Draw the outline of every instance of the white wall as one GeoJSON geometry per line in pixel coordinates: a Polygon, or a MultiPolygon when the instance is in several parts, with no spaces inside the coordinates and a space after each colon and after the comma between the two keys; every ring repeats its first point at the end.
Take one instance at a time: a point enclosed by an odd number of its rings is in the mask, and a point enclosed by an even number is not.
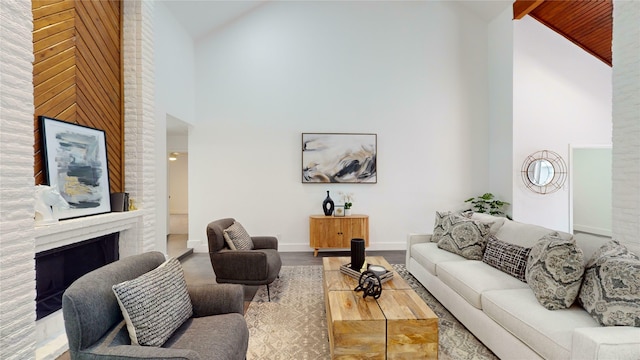
{"type": "Polygon", "coordinates": [[[611,144],[612,130],[612,89],[611,85],[612,71],[610,67],[530,17],[514,22],[513,143],[513,177],[514,189],[512,211],[515,220],[537,224],[559,230],[569,231],[569,197],[568,184],[555,193],[544,195],[537,194],[526,188],[521,179],[520,170],[526,156],[536,151],[546,149],[558,152],[567,163],[570,143],[593,144],[611,144]]]}
{"type": "Polygon", "coordinates": [[[155,114],[156,128],[155,132],[156,186],[156,193],[157,205],[155,209],[157,220],[157,228],[159,250],[164,251],[166,247],[166,236],[169,232],[168,209],[168,187],[167,156],[168,150],[166,140],[167,116],[171,116],[187,123],[195,123],[195,85],[194,46],[193,41],[161,1],[154,1],[154,33],[155,97],[155,114]]]}
{"type": "Polygon", "coordinates": [[[190,164],[189,189],[190,241],[204,240],[206,223],[221,217],[235,217],[253,234],[271,234],[280,236],[280,249],[308,251],[308,215],[321,213],[322,203],[328,189],[336,201],[338,191],[354,192],[354,213],[370,214],[371,249],[403,249],[409,231],[431,231],[435,210],[464,207],[463,200],[486,191],[488,184],[488,132],[487,25],[482,20],[447,2],[274,2],[266,5],[231,24],[212,36],[197,43],[196,56],[197,123],[190,132],[189,150],[190,164]],[[301,132],[370,132],[378,134],[378,183],[365,185],[301,184],[301,132]]]}
{"type": "MultiPolygon", "coordinates": [[[[490,113],[489,156],[490,160],[489,173],[489,191],[493,193],[497,199],[513,203],[513,166],[512,162],[513,150],[513,32],[513,11],[511,5],[498,16],[491,21],[488,26],[489,78],[489,99],[490,113]]],[[[507,206],[506,213],[511,215],[511,209],[507,206]]]]}

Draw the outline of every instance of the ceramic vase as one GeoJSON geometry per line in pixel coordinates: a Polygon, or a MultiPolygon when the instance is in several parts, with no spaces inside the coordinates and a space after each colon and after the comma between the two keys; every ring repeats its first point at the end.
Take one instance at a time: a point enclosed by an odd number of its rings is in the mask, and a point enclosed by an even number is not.
{"type": "Polygon", "coordinates": [[[333,214],[334,208],[334,203],[329,194],[329,191],[327,191],[327,196],[323,202],[323,209],[325,216],[330,216],[333,214]]]}

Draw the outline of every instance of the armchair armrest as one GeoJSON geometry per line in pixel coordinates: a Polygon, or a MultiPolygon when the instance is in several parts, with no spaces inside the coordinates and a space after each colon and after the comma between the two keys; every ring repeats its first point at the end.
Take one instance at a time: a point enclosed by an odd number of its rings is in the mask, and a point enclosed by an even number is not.
{"type": "Polygon", "coordinates": [[[430,242],[432,236],[433,235],[429,234],[409,233],[407,238],[406,255],[406,259],[405,264],[408,265],[411,258],[411,247],[416,244],[430,242]]]}
{"type": "Polygon", "coordinates": [[[191,300],[193,309],[194,317],[201,317],[229,313],[236,313],[243,314],[244,308],[244,297],[242,285],[232,284],[209,284],[207,285],[189,285],[188,290],[191,300]]]}
{"type": "Polygon", "coordinates": [[[278,241],[276,237],[270,236],[252,236],[251,238],[253,242],[255,250],[256,249],[273,249],[277,250],[278,248],[278,241]]]}
{"type": "Polygon", "coordinates": [[[98,346],[79,351],[78,353],[85,356],[82,358],[111,359],[162,359],[185,360],[202,360],[197,352],[187,349],[176,349],[150,346],[128,345],[107,346],[99,345],[98,346]]]}
{"type": "Polygon", "coordinates": [[[270,250],[230,250],[224,249],[216,253],[210,255],[216,277],[221,279],[252,280],[265,279],[269,272],[267,254],[264,252],[270,250]]]}

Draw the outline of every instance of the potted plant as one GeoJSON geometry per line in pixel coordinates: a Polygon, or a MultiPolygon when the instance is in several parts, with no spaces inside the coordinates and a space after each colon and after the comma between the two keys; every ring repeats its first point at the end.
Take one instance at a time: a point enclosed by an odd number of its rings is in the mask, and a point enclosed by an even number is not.
{"type": "Polygon", "coordinates": [[[486,193],[480,196],[469,198],[463,202],[471,203],[473,208],[472,210],[479,213],[486,213],[497,216],[505,216],[510,219],[512,218],[504,212],[503,208],[511,204],[510,203],[496,199],[492,193],[486,193]]]}
{"type": "Polygon", "coordinates": [[[339,192],[339,193],[342,197],[344,204],[345,211],[345,215],[351,215],[351,208],[353,204],[353,193],[347,193],[339,192]]]}

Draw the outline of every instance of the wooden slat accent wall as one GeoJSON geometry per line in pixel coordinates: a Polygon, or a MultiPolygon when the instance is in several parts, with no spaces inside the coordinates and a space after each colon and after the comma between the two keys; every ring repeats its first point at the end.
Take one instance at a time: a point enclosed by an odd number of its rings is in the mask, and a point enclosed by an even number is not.
{"type": "Polygon", "coordinates": [[[33,73],[35,106],[34,133],[34,145],[35,155],[34,172],[36,184],[46,184],[44,161],[39,125],[37,117],[41,115],[104,130],[106,134],[110,184],[112,193],[124,191],[123,131],[121,49],[121,0],[88,1],[84,0],[32,0],[34,23],[33,35],[35,60],[33,73]]]}

